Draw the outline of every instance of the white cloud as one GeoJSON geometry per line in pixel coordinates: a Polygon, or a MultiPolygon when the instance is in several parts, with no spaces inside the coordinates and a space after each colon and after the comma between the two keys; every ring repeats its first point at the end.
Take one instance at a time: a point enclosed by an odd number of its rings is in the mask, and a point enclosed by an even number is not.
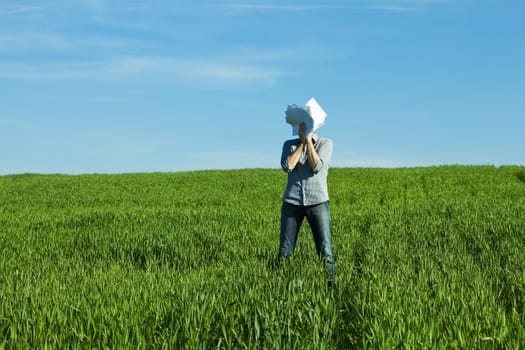
{"type": "Polygon", "coordinates": [[[392,168],[408,166],[408,165],[396,160],[391,159],[387,159],[359,154],[358,152],[340,152],[334,154],[334,157],[332,161],[332,167],[371,167],[392,168]]]}
{"type": "Polygon", "coordinates": [[[195,164],[202,164],[198,169],[228,169],[251,168],[275,168],[279,167],[279,155],[264,153],[244,151],[237,151],[217,150],[219,151],[201,152],[192,152],[187,155],[188,162],[191,163],[193,169],[195,169],[195,164]]]}
{"type": "Polygon", "coordinates": [[[28,13],[33,12],[39,12],[45,10],[45,7],[39,6],[34,6],[19,4],[2,4],[4,5],[0,5],[0,15],[11,15],[28,13]]]}
{"type": "Polygon", "coordinates": [[[272,12],[276,11],[283,12],[299,12],[312,11],[333,10],[356,9],[355,6],[326,4],[307,4],[301,5],[277,4],[250,4],[228,3],[220,4],[206,5],[202,8],[208,8],[221,9],[232,14],[241,13],[249,11],[252,12],[272,12]]]}
{"type": "Polygon", "coordinates": [[[6,33],[0,34],[0,50],[11,52],[9,53],[24,51],[36,51],[37,49],[44,48],[47,50],[52,49],[67,49],[71,47],[71,43],[62,36],[56,34],[32,32],[23,32],[19,33],[6,33]]]}
{"type": "Polygon", "coordinates": [[[139,77],[161,82],[178,78],[185,79],[199,83],[238,83],[261,82],[271,83],[282,76],[287,75],[283,71],[253,64],[200,60],[168,58],[131,57],[95,62],[82,62],[66,64],[56,63],[36,63],[32,64],[26,63],[0,63],[0,77],[14,79],[107,79],[123,77],[131,78],[139,77]]]}
{"type": "Polygon", "coordinates": [[[358,159],[352,159],[346,160],[342,159],[338,160],[334,160],[331,167],[363,167],[368,168],[372,167],[387,168],[396,168],[409,166],[410,165],[402,164],[393,160],[375,159],[371,159],[362,158],[358,159]]]}
{"type": "Polygon", "coordinates": [[[10,79],[79,79],[93,77],[93,73],[100,72],[100,66],[95,64],[46,64],[34,63],[36,64],[22,63],[8,63],[0,63],[0,77],[10,79]]]}
{"type": "Polygon", "coordinates": [[[353,11],[366,10],[385,11],[400,12],[417,11],[420,5],[449,2],[451,0],[385,0],[373,2],[369,1],[355,2],[353,4],[323,3],[317,3],[296,5],[279,3],[271,4],[258,4],[254,3],[250,4],[233,3],[213,4],[204,5],[202,8],[209,8],[222,9],[232,14],[249,11],[270,12],[270,11],[291,12],[320,11],[335,11],[346,10],[353,11]]]}
{"type": "Polygon", "coordinates": [[[403,12],[408,12],[417,11],[417,8],[415,7],[399,6],[391,6],[384,5],[380,6],[373,6],[368,9],[375,10],[384,11],[403,12]]]}
{"type": "Polygon", "coordinates": [[[111,64],[110,71],[117,74],[129,75],[162,73],[190,79],[218,81],[219,82],[236,82],[259,81],[272,81],[285,74],[278,70],[255,65],[251,65],[213,61],[183,59],[136,57],[117,60],[111,64]]]}
{"type": "Polygon", "coordinates": [[[330,8],[333,6],[319,5],[293,5],[271,4],[250,4],[226,3],[228,4],[223,4],[207,5],[207,7],[222,8],[227,10],[242,11],[303,11],[318,10],[322,8],[330,8]]]}

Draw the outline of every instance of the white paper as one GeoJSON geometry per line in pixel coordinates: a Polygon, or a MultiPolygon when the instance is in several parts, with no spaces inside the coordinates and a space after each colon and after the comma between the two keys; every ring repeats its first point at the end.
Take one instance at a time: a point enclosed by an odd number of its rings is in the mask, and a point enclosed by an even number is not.
{"type": "Polygon", "coordinates": [[[304,105],[306,106],[288,105],[286,112],[286,122],[292,126],[292,135],[294,136],[299,134],[299,128],[300,124],[304,122],[306,125],[306,130],[305,135],[308,135],[311,131],[315,131],[325,123],[325,119],[327,115],[325,111],[321,107],[313,97],[304,105]]]}

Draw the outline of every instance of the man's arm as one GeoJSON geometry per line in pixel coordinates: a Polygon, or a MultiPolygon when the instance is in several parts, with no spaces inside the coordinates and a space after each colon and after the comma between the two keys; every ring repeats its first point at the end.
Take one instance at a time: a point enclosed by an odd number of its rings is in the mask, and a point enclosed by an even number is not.
{"type": "Polygon", "coordinates": [[[296,149],[287,157],[289,171],[292,171],[296,166],[300,158],[302,152],[304,148],[304,143],[300,142],[296,149]]]}
{"type": "Polygon", "coordinates": [[[312,169],[315,169],[317,165],[320,160],[320,157],[317,152],[314,146],[313,141],[313,132],[311,132],[307,137],[306,139],[307,147],[308,160],[309,164],[312,169]]]}
{"type": "Polygon", "coordinates": [[[292,171],[296,166],[299,160],[305,145],[306,141],[305,135],[306,127],[305,123],[301,123],[300,127],[299,128],[299,144],[295,150],[287,157],[288,167],[289,171],[292,171]]]}
{"type": "Polygon", "coordinates": [[[311,168],[314,174],[318,173],[322,168],[330,166],[332,154],[332,141],[329,139],[323,139],[319,141],[320,145],[314,145],[313,140],[313,132],[307,138],[307,147],[308,161],[311,168]]]}

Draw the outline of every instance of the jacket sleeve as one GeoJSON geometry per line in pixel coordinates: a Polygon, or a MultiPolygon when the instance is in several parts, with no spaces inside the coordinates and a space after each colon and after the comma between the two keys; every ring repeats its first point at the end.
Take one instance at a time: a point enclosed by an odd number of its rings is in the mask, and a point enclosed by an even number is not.
{"type": "Polygon", "coordinates": [[[286,140],[283,145],[282,149],[281,160],[281,166],[282,170],[288,173],[290,172],[289,166],[288,163],[288,157],[292,152],[292,146],[290,142],[286,140]]]}
{"type": "Polygon", "coordinates": [[[319,162],[316,165],[312,170],[315,175],[325,167],[329,167],[331,163],[332,153],[333,147],[333,143],[331,139],[323,139],[320,143],[319,147],[317,148],[317,152],[320,158],[319,162]]]}

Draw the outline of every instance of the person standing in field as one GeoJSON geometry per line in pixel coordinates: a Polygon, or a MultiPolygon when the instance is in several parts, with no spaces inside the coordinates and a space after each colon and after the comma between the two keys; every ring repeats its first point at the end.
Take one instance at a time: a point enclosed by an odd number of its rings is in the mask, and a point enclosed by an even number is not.
{"type": "Polygon", "coordinates": [[[331,290],[335,285],[334,275],[335,263],[332,251],[329,198],[327,184],[327,175],[331,160],[333,144],[331,139],[320,137],[313,131],[306,135],[306,123],[301,123],[299,127],[299,138],[285,141],[283,145],[281,160],[281,168],[288,173],[288,179],[286,189],[284,193],[281,211],[280,244],[278,255],[278,263],[292,254],[296,245],[299,230],[304,219],[306,217],[312,231],[317,252],[327,266],[329,275],[328,285],[331,290]]]}

